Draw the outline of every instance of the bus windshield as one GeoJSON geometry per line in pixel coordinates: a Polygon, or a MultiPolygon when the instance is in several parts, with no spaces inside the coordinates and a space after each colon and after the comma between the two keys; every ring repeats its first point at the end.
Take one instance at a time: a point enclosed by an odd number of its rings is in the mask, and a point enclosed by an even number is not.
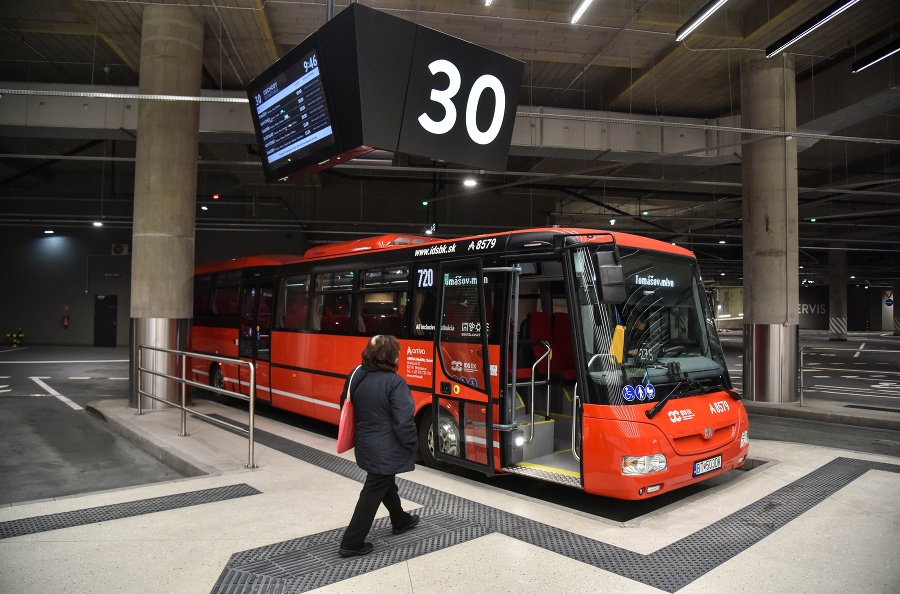
{"type": "Polygon", "coordinates": [[[626,287],[626,301],[619,304],[602,304],[595,286],[590,249],[578,249],[575,254],[576,281],[580,286],[579,293],[589,374],[595,385],[591,391],[598,403],[636,405],[668,397],[672,398],[729,389],[731,385],[708,300],[695,261],[687,257],[621,247],[620,256],[626,287]]]}

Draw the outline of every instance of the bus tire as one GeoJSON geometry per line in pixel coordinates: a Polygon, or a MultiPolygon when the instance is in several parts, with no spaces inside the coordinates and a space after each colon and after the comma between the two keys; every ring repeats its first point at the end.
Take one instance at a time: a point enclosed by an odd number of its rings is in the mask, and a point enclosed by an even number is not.
{"type": "MultiPolygon", "coordinates": [[[[225,389],[225,384],[224,375],[219,365],[214,363],[210,368],[209,377],[209,385],[214,388],[225,389]]],[[[224,404],[228,399],[227,397],[217,392],[209,391],[210,396],[216,401],[224,404]]]]}
{"type": "MultiPolygon", "coordinates": [[[[432,415],[430,411],[426,411],[419,419],[419,443],[422,460],[425,465],[432,468],[445,468],[451,465],[446,462],[436,460],[434,456],[435,440],[432,421],[432,415]]],[[[451,415],[441,411],[439,415],[439,428],[441,436],[442,452],[456,456],[460,454],[460,432],[457,424],[451,415]]]]}

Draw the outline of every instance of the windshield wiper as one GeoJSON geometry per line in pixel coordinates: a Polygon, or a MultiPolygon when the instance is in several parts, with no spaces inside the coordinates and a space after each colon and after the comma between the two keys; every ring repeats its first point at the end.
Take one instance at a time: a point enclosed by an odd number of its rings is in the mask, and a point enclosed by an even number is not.
{"type": "Polygon", "coordinates": [[[741,395],[735,390],[732,388],[733,389],[728,389],[724,390],[724,392],[737,401],[741,401],[742,399],[741,395]]]}
{"type": "Polygon", "coordinates": [[[671,398],[676,395],[680,397],[702,394],[719,390],[718,386],[703,385],[697,380],[686,379],[681,381],[664,397],[651,409],[644,412],[649,420],[657,415],[671,398]],[[690,389],[680,392],[679,389],[685,384],[692,386],[690,389]]]}
{"type": "MultiPolygon", "coordinates": [[[[648,419],[655,417],[663,408],[672,396],[678,396],[679,398],[685,396],[695,396],[698,394],[707,394],[718,390],[719,386],[701,384],[700,380],[688,379],[684,379],[674,385],[676,386],[667,394],[652,408],[645,413],[648,419]],[[689,389],[679,392],[679,388],[686,384],[689,389]]],[[[742,396],[732,389],[727,390],[721,390],[736,400],[740,400],[742,396]]]]}

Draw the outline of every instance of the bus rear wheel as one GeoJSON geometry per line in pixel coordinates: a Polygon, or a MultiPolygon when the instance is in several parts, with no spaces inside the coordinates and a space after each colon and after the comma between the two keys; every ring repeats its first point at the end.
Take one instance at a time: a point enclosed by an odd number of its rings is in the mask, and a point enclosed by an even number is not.
{"type": "MultiPolygon", "coordinates": [[[[225,389],[225,384],[224,375],[219,365],[217,364],[213,364],[210,370],[209,377],[209,385],[214,388],[225,389]]],[[[227,397],[217,392],[209,391],[210,396],[215,400],[219,402],[227,402],[227,397]]]]}
{"type": "Polygon", "coordinates": [[[448,414],[441,411],[439,415],[438,426],[438,435],[436,439],[431,413],[422,414],[419,424],[419,444],[423,462],[427,466],[433,468],[442,468],[450,466],[448,463],[436,460],[434,454],[437,444],[440,444],[440,451],[445,454],[456,457],[460,456],[460,432],[456,421],[448,414]]]}

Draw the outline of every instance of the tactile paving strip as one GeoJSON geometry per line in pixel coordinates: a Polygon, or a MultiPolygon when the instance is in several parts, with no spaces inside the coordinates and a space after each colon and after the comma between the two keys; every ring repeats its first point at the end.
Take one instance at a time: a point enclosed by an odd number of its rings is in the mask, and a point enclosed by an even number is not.
{"type": "Polygon", "coordinates": [[[256,489],[244,483],[230,486],[194,491],[175,495],[165,496],[53,514],[0,522],[0,539],[114,520],[153,513],[243,497],[261,493],[256,489]]]}
{"type": "MultiPolygon", "coordinates": [[[[397,478],[400,496],[423,506],[418,512],[422,519],[419,527],[401,536],[392,536],[388,517],[377,520],[367,540],[375,545],[374,552],[364,557],[341,558],[338,554],[342,528],[238,553],[232,556],[213,589],[212,593],[290,593],[305,592],[495,532],[520,540],[570,558],[668,592],[677,591],[789,523],[869,470],[900,473],[900,466],[845,458],[838,458],[752,504],[694,533],[655,552],[645,555],[535,521],[406,480],[397,478]]],[[[349,461],[257,429],[257,442],[362,483],[366,474],[349,461]]]]}

